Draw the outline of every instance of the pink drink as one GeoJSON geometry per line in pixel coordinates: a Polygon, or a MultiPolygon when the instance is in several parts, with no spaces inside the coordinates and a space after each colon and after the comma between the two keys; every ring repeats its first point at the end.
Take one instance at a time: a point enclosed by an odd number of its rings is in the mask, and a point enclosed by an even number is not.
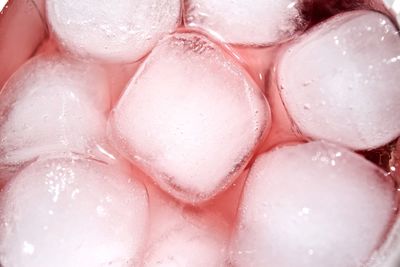
{"type": "Polygon", "coordinates": [[[104,267],[153,267],[158,266],[233,267],[397,267],[400,263],[400,244],[398,212],[398,183],[400,179],[400,89],[400,48],[399,23],[400,5],[399,1],[290,0],[286,1],[140,0],[97,1],[93,0],[12,0],[4,7],[0,15],[0,157],[0,267],[104,267]]]}

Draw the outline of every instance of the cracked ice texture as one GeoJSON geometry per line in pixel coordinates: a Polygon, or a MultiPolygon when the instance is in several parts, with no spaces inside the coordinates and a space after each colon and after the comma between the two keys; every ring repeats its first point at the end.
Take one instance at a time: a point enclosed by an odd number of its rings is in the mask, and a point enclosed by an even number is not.
{"type": "Polygon", "coordinates": [[[145,56],[162,36],[172,31],[174,31],[180,21],[180,0],[110,0],[106,1],[88,0],[47,0],[46,4],[49,23],[62,45],[72,52],[81,56],[85,56],[107,61],[116,62],[133,62],[145,56]]]}
{"type": "Polygon", "coordinates": [[[326,139],[357,150],[376,148],[389,142],[400,134],[400,96],[399,92],[400,76],[400,38],[397,30],[388,18],[381,14],[370,11],[356,11],[339,15],[321,24],[295,41],[284,54],[278,66],[278,82],[280,86],[282,99],[290,115],[302,133],[306,136],[316,139],[326,139]]]}
{"type": "Polygon", "coordinates": [[[301,19],[299,9],[299,1],[287,0],[255,0],[251,1],[245,0],[189,0],[186,8],[185,21],[188,26],[193,27],[197,27],[209,32],[213,33],[218,36],[224,41],[228,43],[248,45],[270,45],[287,39],[294,35],[297,31],[304,28],[304,21],[301,19]]]}
{"type": "Polygon", "coordinates": [[[118,267],[131,267],[137,262],[144,245],[148,215],[147,193],[143,186],[117,170],[98,162],[79,159],[54,158],[56,159],[41,159],[33,163],[19,173],[7,186],[1,193],[0,204],[0,261],[2,266],[13,267],[74,267],[78,266],[93,267],[113,266],[118,267]]]}
{"type": "Polygon", "coordinates": [[[270,114],[269,107],[263,95],[245,71],[228,55],[219,47],[201,35],[180,33],[166,38],[153,51],[131,81],[110,117],[111,138],[119,150],[137,164],[165,190],[180,200],[193,203],[203,201],[212,197],[232,183],[244,167],[270,123],[270,114]]]}
{"type": "Polygon", "coordinates": [[[15,73],[5,85],[0,94],[0,163],[5,165],[22,163],[44,154],[63,151],[69,151],[77,153],[86,153],[95,141],[105,135],[106,113],[110,108],[109,86],[105,71],[101,68],[93,65],[83,63],[57,55],[43,55],[34,58],[28,62],[15,73]]]}
{"type": "Polygon", "coordinates": [[[330,267],[349,267],[362,266],[381,242],[394,215],[395,199],[395,189],[391,180],[378,168],[358,155],[340,147],[322,142],[312,142],[312,143],[283,147],[260,156],[252,167],[246,184],[239,213],[239,223],[233,239],[233,262],[235,266],[305,267],[323,266],[330,267]]]}

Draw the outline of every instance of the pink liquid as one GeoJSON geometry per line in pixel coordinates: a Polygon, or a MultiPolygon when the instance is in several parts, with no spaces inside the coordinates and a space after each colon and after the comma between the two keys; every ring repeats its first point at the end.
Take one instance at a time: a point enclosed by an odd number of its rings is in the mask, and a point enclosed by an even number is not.
{"type": "MultiPolygon", "coordinates": [[[[221,43],[221,47],[227,50],[245,68],[264,94],[271,107],[272,113],[272,123],[269,135],[264,137],[242,175],[223,193],[197,207],[184,206],[184,211],[193,214],[195,218],[199,218],[216,231],[233,231],[236,225],[238,207],[249,166],[253,163],[255,158],[262,153],[285,144],[296,144],[306,142],[306,138],[301,135],[295,124],[288,114],[280,96],[274,65],[285,46],[285,43],[270,47],[227,46],[221,43]],[[209,219],[215,216],[219,219],[209,219]]],[[[9,2],[7,8],[3,10],[0,16],[0,62],[2,62],[0,74],[0,87],[2,87],[14,71],[31,57],[41,54],[50,53],[64,53],[65,49],[61,48],[44,23],[44,13],[42,1],[32,2],[14,0],[9,2]]],[[[304,8],[304,16],[309,22],[310,27],[322,21],[331,16],[346,10],[350,10],[365,7],[363,1],[339,1],[339,4],[334,1],[328,1],[324,4],[316,4],[311,1],[305,1],[304,8]]],[[[394,142],[371,151],[359,151],[360,154],[399,180],[400,154],[398,145],[394,142]]],[[[104,64],[110,78],[111,100],[113,105],[117,102],[122,92],[137,69],[144,59],[128,64],[104,64]]],[[[175,202],[157,188],[151,180],[139,170],[134,167],[130,167],[149,189],[151,198],[175,202]]],[[[154,206],[160,205],[156,200],[154,206]]]]}

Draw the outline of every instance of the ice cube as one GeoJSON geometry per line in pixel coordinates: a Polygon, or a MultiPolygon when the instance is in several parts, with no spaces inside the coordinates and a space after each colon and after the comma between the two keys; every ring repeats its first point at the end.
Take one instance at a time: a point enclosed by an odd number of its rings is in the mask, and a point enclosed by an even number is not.
{"type": "MultiPolygon", "coordinates": [[[[389,12],[393,15],[396,20],[398,25],[400,26],[400,1],[398,0],[383,0],[384,7],[387,8],[389,12]]],[[[372,2],[376,2],[381,3],[382,1],[382,0],[378,1],[379,0],[376,0],[372,2]]]]}
{"type": "Polygon", "coordinates": [[[32,1],[5,1],[7,4],[4,9],[0,13],[0,60],[1,64],[0,83],[0,89],[6,81],[27,59],[31,57],[35,50],[45,37],[47,35],[45,22],[41,16],[42,6],[32,1]]]}
{"type": "Polygon", "coordinates": [[[110,0],[106,1],[88,0],[47,0],[46,4],[49,23],[61,43],[67,50],[84,57],[96,58],[96,59],[115,62],[132,62],[141,58],[152,49],[155,44],[161,37],[169,32],[174,31],[180,21],[180,0],[110,0]]]}
{"type": "Polygon", "coordinates": [[[2,192],[0,200],[0,261],[2,266],[13,267],[72,267],[81,266],[102,267],[106,266],[127,267],[135,266],[139,261],[147,233],[148,213],[148,203],[146,190],[143,186],[116,169],[95,161],[84,160],[76,158],[55,158],[53,159],[40,159],[30,165],[16,176],[2,192]]]}
{"type": "Polygon", "coordinates": [[[152,52],[130,82],[110,117],[110,138],[118,149],[150,176],[166,191],[184,202],[196,203],[210,198],[227,187],[241,172],[270,123],[269,107],[262,93],[244,70],[227,54],[219,47],[201,35],[189,33],[178,33],[163,40],[152,52]]]}
{"type": "Polygon", "coordinates": [[[251,1],[243,0],[189,0],[186,5],[184,18],[186,25],[204,30],[210,32],[224,41],[228,43],[247,45],[270,45],[287,39],[294,35],[297,31],[303,29],[306,24],[302,19],[298,8],[300,1],[294,0],[282,0],[278,1],[272,0],[255,0],[251,1]]]}
{"type": "Polygon", "coordinates": [[[96,140],[105,135],[106,115],[110,108],[109,87],[105,72],[102,68],[56,55],[43,55],[34,58],[18,70],[10,79],[0,93],[0,165],[17,165],[41,155],[61,151],[69,151],[77,153],[86,153],[89,148],[93,146],[96,140]]]}
{"type": "Polygon", "coordinates": [[[370,267],[398,267],[400,264],[400,257],[399,253],[400,249],[400,218],[398,215],[395,222],[382,245],[372,256],[367,266],[370,267]]]}
{"type": "Polygon", "coordinates": [[[398,88],[400,81],[400,40],[398,31],[388,18],[381,14],[370,11],[354,11],[339,15],[321,24],[292,44],[284,54],[278,66],[278,77],[283,101],[290,115],[302,133],[306,136],[316,139],[326,139],[357,150],[376,148],[389,142],[400,134],[400,96],[398,88]]]}
{"type": "Polygon", "coordinates": [[[164,194],[154,188],[150,190],[150,234],[146,250],[144,254],[143,267],[187,266],[200,267],[208,266],[213,267],[220,267],[225,266],[229,235],[229,228],[223,218],[217,214],[208,210],[198,209],[191,209],[181,204],[177,203],[164,194]]]}
{"type": "Polygon", "coordinates": [[[190,224],[184,224],[182,225],[177,225],[175,230],[174,228],[168,232],[158,240],[154,242],[147,252],[144,263],[144,267],[169,266],[185,266],[202,267],[206,266],[215,267],[223,267],[225,262],[226,246],[227,241],[222,239],[215,233],[206,229],[202,229],[190,224]]]}
{"type": "Polygon", "coordinates": [[[394,216],[397,201],[394,183],[377,167],[360,156],[343,148],[323,142],[314,142],[300,145],[282,147],[260,156],[252,167],[246,183],[239,214],[239,220],[232,244],[232,257],[234,266],[307,267],[363,266],[383,239],[394,216]]]}

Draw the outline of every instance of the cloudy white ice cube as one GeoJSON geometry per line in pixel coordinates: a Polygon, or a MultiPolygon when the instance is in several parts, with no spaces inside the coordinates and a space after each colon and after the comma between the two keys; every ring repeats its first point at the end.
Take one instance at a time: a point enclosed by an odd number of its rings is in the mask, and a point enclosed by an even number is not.
{"type": "Polygon", "coordinates": [[[305,136],[317,139],[325,139],[359,150],[376,148],[389,142],[400,134],[400,96],[399,92],[400,76],[400,37],[397,29],[392,23],[389,18],[379,13],[368,11],[356,11],[341,14],[317,26],[290,45],[280,61],[278,68],[278,82],[280,86],[282,99],[290,115],[300,130],[305,136]]]}
{"type": "Polygon", "coordinates": [[[186,2],[185,17],[185,21],[188,26],[199,28],[216,35],[225,42],[230,43],[244,45],[271,45],[286,40],[291,37],[299,30],[303,29],[305,25],[300,13],[300,1],[294,0],[282,0],[278,1],[272,0],[255,0],[251,1],[245,0],[190,0],[186,2]]]}
{"type": "Polygon", "coordinates": [[[95,59],[113,62],[132,62],[141,58],[150,51],[157,41],[164,35],[172,31],[174,31],[180,21],[181,4],[180,0],[111,0],[107,1],[87,0],[46,0],[48,22],[62,45],[68,50],[78,55],[95,59]]]}
{"type": "Polygon", "coordinates": [[[15,177],[11,181],[1,193],[0,200],[0,261],[2,266],[13,267],[74,267],[78,266],[97,267],[111,266],[120,267],[138,266],[147,233],[148,213],[147,193],[143,186],[117,169],[98,162],[74,158],[55,158],[53,159],[41,159],[33,163],[23,170],[15,177]]]}
{"type": "Polygon", "coordinates": [[[394,184],[380,169],[360,156],[343,148],[323,142],[312,142],[312,143],[281,147],[258,157],[255,163],[251,168],[245,188],[239,213],[238,224],[232,241],[232,259],[234,266],[241,267],[265,266],[276,267],[312,267],[363,266],[384,238],[394,217],[396,204],[396,194],[394,184]]]}
{"type": "Polygon", "coordinates": [[[182,201],[194,203],[209,199],[227,187],[239,175],[271,122],[269,107],[262,93],[245,71],[221,48],[201,35],[190,33],[177,33],[163,40],[152,52],[130,82],[123,95],[110,116],[110,137],[120,152],[125,154],[130,160],[142,168],[148,175],[153,177],[160,187],[182,201]]]}
{"type": "Polygon", "coordinates": [[[0,96],[0,164],[9,165],[19,164],[41,155],[55,152],[66,151],[78,153],[86,153],[105,133],[106,114],[110,108],[110,101],[108,80],[103,69],[96,66],[80,62],[57,55],[41,55],[31,60],[22,67],[11,77],[2,90],[0,96]]]}

